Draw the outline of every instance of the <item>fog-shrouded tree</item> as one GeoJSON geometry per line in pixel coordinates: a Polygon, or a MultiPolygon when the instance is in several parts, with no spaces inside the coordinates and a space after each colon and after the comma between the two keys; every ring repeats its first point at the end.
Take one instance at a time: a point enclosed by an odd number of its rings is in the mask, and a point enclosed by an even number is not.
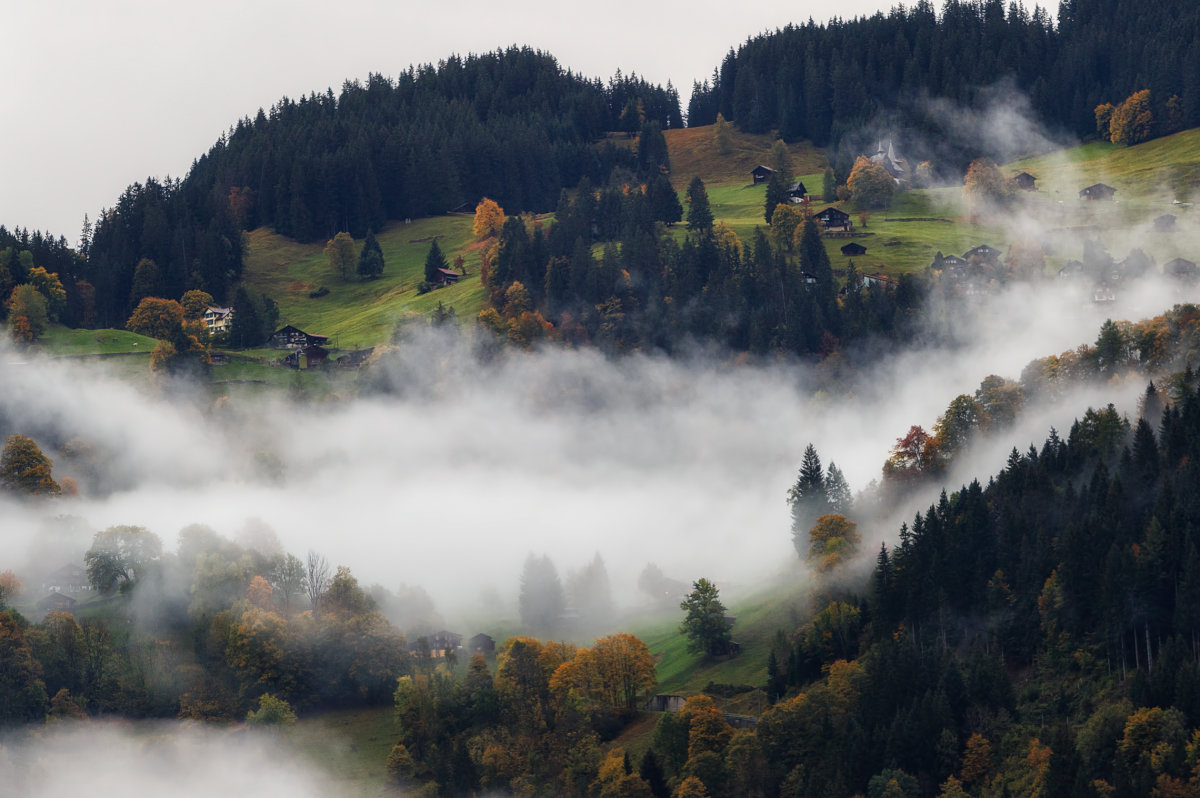
{"type": "Polygon", "coordinates": [[[725,616],[725,608],[719,598],[719,591],[715,584],[703,577],[693,583],[693,591],[680,603],[680,607],[686,614],[679,630],[689,638],[688,650],[712,656],[728,653],[732,642],[730,628],[725,616]]]}
{"type": "Polygon", "coordinates": [[[531,553],[526,559],[520,581],[519,609],[522,622],[529,630],[542,634],[553,633],[559,629],[565,609],[565,594],[555,566],[548,556],[537,557],[531,553]]]}
{"type": "Polygon", "coordinates": [[[831,461],[827,468],[825,480],[825,488],[828,502],[832,511],[836,513],[845,514],[849,512],[853,503],[853,499],[849,485],[839,467],[831,461]]]}
{"type": "Polygon", "coordinates": [[[304,588],[309,600],[314,617],[318,616],[321,599],[329,588],[330,580],[330,566],[325,557],[310,549],[307,555],[305,563],[304,580],[304,588]]]}
{"type": "Polygon", "coordinates": [[[35,441],[27,436],[14,433],[7,438],[0,452],[0,490],[27,495],[56,495],[60,493],[60,485],[52,478],[52,462],[40,449],[35,441]]]}
{"type": "Polygon", "coordinates": [[[290,616],[292,609],[292,597],[303,594],[305,590],[305,565],[300,559],[289,553],[278,558],[272,567],[269,580],[273,588],[272,598],[282,608],[285,617],[290,616]]]}
{"type": "Polygon", "coordinates": [[[118,588],[125,590],[143,576],[147,567],[162,556],[162,543],[159,537],[142,526],[111,526],[96,534],[92,546],[84,556],[89,583],[102,593],[107,594],[118,588]]]}
{"type": "Polygon", "coordinates": [[[814,445],[810,443],[806,447],[797,477],[787,494],[787,500],[791,512],[793,541],[799,555],[803,558],[807,551],[808,545],[806,537],[809,529],[818,517],[829,512],[831,503],[826,483],[826,477],[818,454],[814,445]]]}
{"type": "Polygon", "coordinates": [[[579,571],[570,573],[567,582],[567,591],[571,604],[577,613],[580,630],[585,633],[592,633],[603,628],[612,621],[613,613],[613,598],[608,573],[602,558],[597,552],[589,564],[579,571]]]}

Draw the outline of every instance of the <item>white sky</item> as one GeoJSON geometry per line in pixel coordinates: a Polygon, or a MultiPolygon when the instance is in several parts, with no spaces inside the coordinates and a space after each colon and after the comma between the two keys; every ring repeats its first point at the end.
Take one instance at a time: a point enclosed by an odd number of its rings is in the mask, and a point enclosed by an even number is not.
{"type": "MultiPolygon", "coordinates": [[[[94,218],[101,207],[111,207],[127,185],[148,177],[184,177],[190,166],[229,126],[286,95],[294,98],[376,72],[393,76],[411,64],[435,62],[452,53],[484,52],[515,43],[551,52],[563,66],[588,77],[610,78],[617,68],[665,85],[670,78],[686,102],[693,81],[708,77],[729,49],[764,31],[829,15],[830,4],[812,1],[744,0],[733,5],[702,0],[611,0],[605,4],[572,2],[531,6],[467,0],[436,2],[405,0],[346,0],[336,3],[311,0],[221,0],[190,4],[145,0],[40,0],[6,4],[4,44],[0,46],[0,85],[5,90],[0,120],[0,225],[43,230],[77,243],[84,213],[94,218]]],[[[887,0],[842,0],[835,6],[840,16],[851,17],[891,7],[887,0]]]]}

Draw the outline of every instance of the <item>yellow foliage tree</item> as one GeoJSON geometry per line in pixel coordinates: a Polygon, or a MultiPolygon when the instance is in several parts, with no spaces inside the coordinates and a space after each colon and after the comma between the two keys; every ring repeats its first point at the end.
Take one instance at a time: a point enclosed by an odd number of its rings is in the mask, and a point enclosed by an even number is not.
{"type": "Polygon", "coordinates": [[[499,235],[506,218],[501,207],[495,201],[485,197],[478,204],[475,211],[473,226],[473,234],[478,240],[499,235]]]}
{"type": "Polygon", "coordinates": [[[208,307],[212,306],[214,302],[212,295],[202,290],[193,289],[184,293],[180,299],[180,303],[184,310],[184,318],[189,321],[196,321],[202,319],[208,307]]]}
{"type": "Polygon", "coordinates": [[[969,166],[964,179],[963,194],[969,214],[976,215],[986,211],[991,207],[1002,206],[1010,199],[1012,190],[1010,185],[994,162],[986,158],[976,158],[969,166]]]}
{"type": "Polygon", "coordinates": [[[819,517],[814,525],[809,531],[809,549],[807,560],[822,572],[827,572],[853,557],[857,551],[861,538],[855,523],[838,514],[827,514],[819,517]]]}
{"type": "Polygon", "coordinates": [[[1154,122],[1151,106],[1150,90],[1141,90],[1131,95],[1113,111],[1109,124],[1111,142],[1115,144],[1134,145],[1148,140],[1152,137],[1154,122]]]}
{"type": "Polygon", "coordinates": [[[862,209],[887,208],[891,201],[896,187],[895,179],[880,165],[875,163],[865,156],[859,156],[856,160],[846,183],[852,199],[862,209]]]}
{"type": "Polygon", "coordinates": [[[1097,133],[1102,140],[1107,141],[1111,140],[1110,122],[1115,109],[1111,103],[1104,103],[1099,105],[1094,109],[1094,113],[1097,133]]]}
{"type": "Polygon", "coordinates": [[[163,340],[175,338],[182,326],[184,319],[184,309],[179,302],[155,297],[148,297],[141,300],[126,323],[126,328],[133,332],[163,340]]]}
{"type": "Polygon", "coordinates": [[[346,232],[340,232],[327,242],[323,251],[330,269],[337,274],[344,280],[349,280],[356,268],[358,255],[352,237],[346,232]]]}
{"type": "Polygon", "coordinates": [[[969,785],[977,782],[987,776],[992,767],[992,748],[989,740],[981,734],[975,732],[968,740],[963,754],[961,770],[960,774],[963,782],[969,785]]]}

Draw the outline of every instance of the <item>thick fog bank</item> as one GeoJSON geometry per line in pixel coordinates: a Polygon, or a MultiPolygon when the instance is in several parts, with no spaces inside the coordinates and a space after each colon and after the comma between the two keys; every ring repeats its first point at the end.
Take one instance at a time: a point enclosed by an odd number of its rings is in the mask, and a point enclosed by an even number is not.
{"type": "Polygon", "coordinates": [[[43,798],[91,794],[98,789],[115,791],[128,798],[208,798],[219,795],[254,795],[263,798],[316,798],[347,793],[273,737],[243,729],[234,730],[180,722],[118,723],[80,722],[0,736],[0,765],[4,794],[43,798]]]}
{"type": "MultiPolygon", "coordinates": [[[[730,360],[635,355],[612,360],[596,352],[550,348],[535,353],[507,352],[491,362],[479,362],[469,337],[416,331],[387,360],[383,393],[337,395],[319,404],[293,403],[282,397],[242,396],[213,402],[199,389],[189,395],[134,389],[93,365],[42,359],[0,367],[0,423],[8,430],[32,434],[55,459],[55,476],[79,479],[84,495],[32,507],[4,504],[0,564],[17,569],[46,537],[45,517],[76,515],[89,533],[117,524],[143,525],[160,535],[170,550],[181,527],[198,522],[232,538],[254,518],[275,530],[285,550],[301,555],[311,548],[352,569],[362,584],[422,584],[444,611],[498,609],[495,596],[514,601],[522,564],[529,552],[548,554],[563,574],[602,554],[619,604],[637,604],[635,578],[648,561],[684,582],[706,575],[734,592],[795,568],[785,497],[807,443],[842,469],[855,492],[877,478],[893,444],[915,423],[930,427],[955,394],[972,392],[989,373],[1016,378],[1027,361],[1093,341],[1104,318],[1123,311],[1158,312],[1182,298],[1176,286],[1149,280],[1122,308],[1097,308],[1054,285],[1022,286],[951,311],[961,344],[949,349],[926,348],[882,358],[848,388],[829,381],[828,365],[733,365],[730,360]]],[[[1010,447],[1040,443],[1051,424],[1064,431],[1086,405],[1122,400],[1125,413],[1141,386],[1101,386],[1047,408],[1029,408],[1019,425],[954,470],[951,479],[985,478],[1000,468],[1010,447]]],[[[894,537],[894,518],[908,518],[931,499],[923,492],[907,496],[866,530],[868,539],[894,537]]],[[[19,359],[12,351],[2,351],[1,365],[19,359]]]]}

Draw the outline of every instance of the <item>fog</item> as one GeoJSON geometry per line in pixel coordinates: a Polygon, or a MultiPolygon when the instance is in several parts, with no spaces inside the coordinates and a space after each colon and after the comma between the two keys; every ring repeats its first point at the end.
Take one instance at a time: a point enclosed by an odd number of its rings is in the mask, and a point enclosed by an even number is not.
{"type": "MultiPolygon", "coordinates": [[[[45,544],[47,517],[71,514],[91,533],[116,524],[143,525],[161,536],[170,551],[181,527],[199,522],[232,539],[254,518],[273,528],[288,552],[319,551],[335,564],[348,565],[363,585],[419,584],[431,593],[443,615],[499,610],[513,616],[521,564],[529,553],[549,554],[562,574],[602,554],[620,605],[637,604],[635,578],[648,561],[656,562],[668,576],[688,582],[705,575],[736,595],[776,577],[799,578],[785,497],[807,443],[842,469],[855,492],[876,479],[893,443],[915,423],[930,428],[954,395],[972,392],[989,373],[1016,379],[1027,361],[1094,341],[1100,324],[1119,309],[1096,307],[1052,284],[1017,286],[955,315],[958,343],[882,357],[850,384],[831,382],[829,367],[793,362],[743,363],[703,353],[677,359],[642,354],[612,359],[592,350],[511,351],[481,362],[472,335],[413,329],[388,360],[388,393],[358,396],[348,389],[318,403],[294,402],[282,396],[238,394],[215,401],[198,388],[190,394],[129,385],[97,363],[46,359],[0,350],[0,429],[28,433],[55,459],[55,476],[78,479],[82,496],[21,505],[4,499],[0,567],[22,568],[32,547],[45,544]]],[[[1088,406],[1115,401],[1128,413],[1144,383],[1097,386],[1049,407],[1028,409],[1019,424],[947,477],[949,483],[997,472],[1012,446],[1039,444],[1052,424],[1063,430],[1088,406]]],[[[1176,286],[1149,280],[1126,301],[1134,313],[1159,312],[1181,299],[1176,286]]],[[[874,523],[866,538],[893,539],[895,521],[928,503],[940,486],[902,497],[895,516],[874,523]]]]}
{"type": "Polygon", "coordinates": [[[209,798],[214,795],[233,794],[303,798],[347,794],[315,768],[273,736],[241,728],[236,730],[181,722],[136,723],[109,722],[67,723],[38,731],[28,730],[0,736],[0,766],[6,794],[42,798],[90,794],[99,789],[112,789],[129,798],[209,798]]]}

